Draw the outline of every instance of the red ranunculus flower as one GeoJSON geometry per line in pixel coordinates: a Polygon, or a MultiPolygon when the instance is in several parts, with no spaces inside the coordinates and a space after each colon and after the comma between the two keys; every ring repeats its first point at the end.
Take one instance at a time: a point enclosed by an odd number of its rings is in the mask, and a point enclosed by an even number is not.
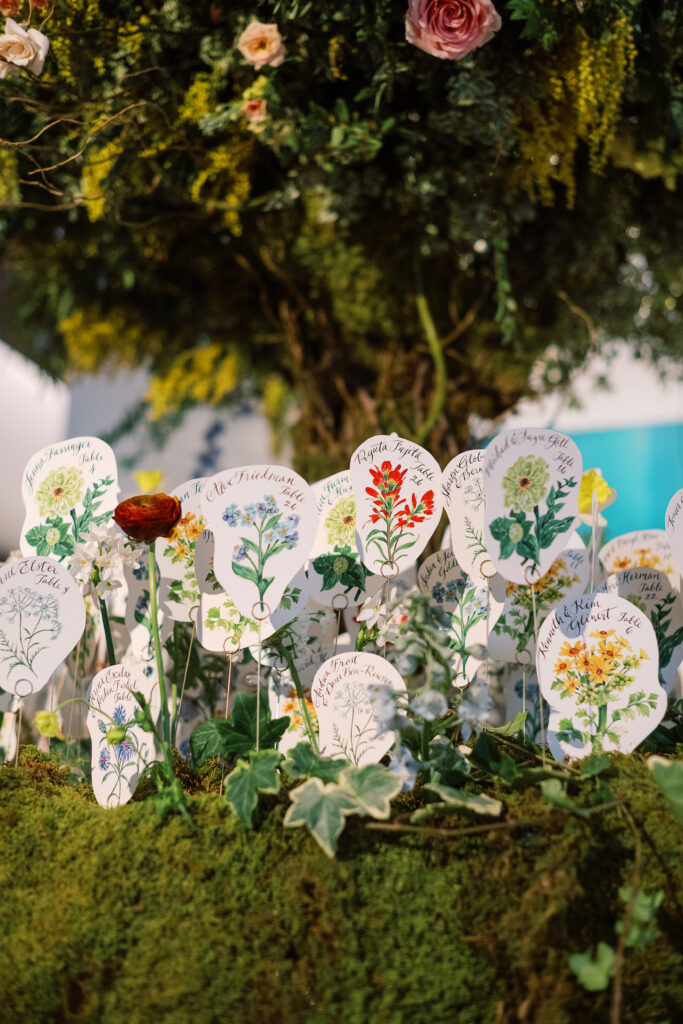
{"type": "Polygon", "coordinates": [[[181,517],[182,509],[179,499],[163,493],[133,496],[117,505],[113,516],[114,520],[133,541],[151,544],[159,537],[168,537],[181,517]]]}

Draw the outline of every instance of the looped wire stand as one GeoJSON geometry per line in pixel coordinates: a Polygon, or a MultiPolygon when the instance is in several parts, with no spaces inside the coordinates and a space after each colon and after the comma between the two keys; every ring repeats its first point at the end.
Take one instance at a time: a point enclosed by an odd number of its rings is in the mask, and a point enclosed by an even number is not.
{"type": "Polygon", "coordinates": [[[340,629],[342,611],[344,611],[349,605],[348,595],[344,594],[336,594],[332,599],[332,608],[337,612],[337,616],[335,637],[333,655],[336,655],[337,651],[338,641],[340,629]]]}
{"type": "MultiPolygon", "coordinates": [[[[241,642],[233,635],[225,638],[223,642],[223,651],[228,655],[227,684],[226,689],[225,718],[227,721],[228,715],[231,686],[232,664],[234,655],[241,649],[241,642]],[[225,646],[232,642],[229,648],[225,646]]],[[[223,793],[223,786],[225,766],[226,765],[222,764],[221,777],[220,792],[223,793]]]]}
{"type": "Polygon", "coordinates": [[[19,713],[17,722],[16,741],[15,768],[18,768],[18,761],[20,745],[22,724],[23,720],[23,704],[24,698],[30,695],[34,692],[34,686],[31,680],[23,678],[18,680],[14,684],[14,695],[19,698],[19,713]],[[28,688],[23,692],[19,692],[18,688],[21,684],[25,684],[28,688]]]}
{"type": "Polygon", "coordinates": [[[252,617],[258,622],[258,650],[257,673],[257,690],[256,694],[257,698],[256,713],[256,737],[255,748],[258,753],[260,746],[260,702],[261,680],[262,658],[262,623],[269,618],[271,613],[269,605],[261,600],[253,604],[252,609],[252,617]]]}

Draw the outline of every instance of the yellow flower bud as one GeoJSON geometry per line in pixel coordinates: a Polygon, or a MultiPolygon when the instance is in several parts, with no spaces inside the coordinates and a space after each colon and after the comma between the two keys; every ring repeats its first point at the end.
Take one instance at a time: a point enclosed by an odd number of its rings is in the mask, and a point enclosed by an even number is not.
{"type": "Polygon", "coordinates": [[[61,728],[58,715],[56,711],[44,710],[36,711],[34,718],[34,725],[36,729],[41,736],[52,738],[59,736],[61,733],[61,728]]]}

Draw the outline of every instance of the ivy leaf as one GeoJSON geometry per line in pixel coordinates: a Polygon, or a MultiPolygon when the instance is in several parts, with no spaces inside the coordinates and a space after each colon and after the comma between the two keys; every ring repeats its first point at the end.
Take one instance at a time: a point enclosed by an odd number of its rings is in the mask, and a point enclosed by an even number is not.
{"type": "Polygon", "coordinates": [[[600,942],[597,947],[595,960],[592,956],[590,951],[583,953],[572,954],[569,958],[569,965],[583,987],[588,991],[603,991],[609,986],[615,955],[614,949],[606,943],[600,942]]]}
{"type": "Polygon", "coordinates": [[[384,766],[379,764],[371,764],[361,767],[348,767],[342,772],[340,780],[341,788],[350,794],[355,800],[359,808],[366,814],[379,819],[388,819],[390,815],[390,801],[401,789],[402,784],[401,780],[384,766]]]}
{"type": "Polygon", "coordinates": [[[580,775],[586,777],[598,776],[610,766],[611,762],[610,754],[590,755],[583,763],[580,771],[580,775]]]}
{"type": "Polygon", "coordinates": [[[327,757],[322,757],[314,751],[310,743],[303,741],[288,751],[288,755],[282,766],[285,772],[293,779],[316,777],[325,782],[337,782],[343,769],[347,766],[348,762],[341,759],[337,760],[327,757]]]}
{"type": "Polygon", "coordinates": [[[485,794],[475,794],[462,789],[455,789],[451,787],[434,783],[427,783],[424,788],[429,791],[435,793],[449,809],[456,807],[497,818],[502,812],[503,806],[502,801],[491,798],[485,794]]]}
{"type": "Polygon", "coordinates": [[[225,786],[225,801],[229,804],[246,827],[251,829],[253,813],[257,805],[259,793],[278,793],[280,786],[280,778],[277,770],[284,757],[280,752],[273,750],[264,750],[250,754],[249,761],[240,760],[234,770],[230,773],[225,786]]]}
{"type": "Polygon", "coordinates": [[[545,780],[541,784],[541,788],[543,795],[548,802],[568,812],[584,818],[590,818],[590,811],[578,807],[572,798],[568,796],[565,785],[558,779],[554,778],[545,780]]]}
{"type": "Polygon", "coordinates": [[[659,757],[650,757],[647,762],[648,766],[653,773],[655,779],[667,801],[670,809],[679,824],[683,827],[683,762],[675,760],[669,760],[659,757]]]}
{"type": "Polygon", "coordinates": [[[345,818],[349,815],[358,812],[359,808],[355,800],[350,794],[334,783],[324,784],[319,778],[312,778],[291,792],[292,803],[286,813],[283,824],[287,827],[307,826],[316,841],[327,855],[332,858],[336,852],[338,839],[345,825],[345,818]]]}
{"type": "MultiPolygon", "coordinates": [[[[216,756],[226,757],[232,754],[246,755],[256,748],[256,695],[239,694],[236,699],[231,719],[213,718],[197,726],[190,737],[190,742],[194,762],[199,768],[208,758],[216,756]]],[[[260,726],[259,745],[262,750],[276,747],[289,725],[290,719],[285,716],[272,721],[266,700],[260,703],[260,726]]]]}
{"type": "Polygon", "coordinates": [[[501,726],[497,727],[488,726],[487,731],[496,734],[506,736],[516,736],[521,735],[523,738],[525,734],[525,727],[528,713],[525,711],[517,714],[513,720],[501,726]]]}

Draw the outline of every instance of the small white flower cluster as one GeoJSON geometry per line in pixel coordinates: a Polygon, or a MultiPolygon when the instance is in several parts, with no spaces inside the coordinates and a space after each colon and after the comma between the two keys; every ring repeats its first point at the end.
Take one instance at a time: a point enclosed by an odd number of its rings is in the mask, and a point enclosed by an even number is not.
{"type": "Polygon", "coordinates": [[[110,524],[103,524],[98,526],[91,526],[87,540],[77,545],[72,559],[70,571],[84,596],[93,595],[99,598],[103,598],[112,591],[122,586],[123,566],[135,566],[143,557],[143,549],[126,540],[116,527],[110,524]]]}
{"type": "Polygon", "coordinates": [[[383,602],[383,588],[367,598],[356,618],[368,629],[377,628],[378,634],[375,642],[378,648],[383,648],[388,643],[395,643],[399,637],[400,625],[405,618],[405,614],[400,605],[395,608],[396,588],[391,589],[387,602],[383,602]]]}

